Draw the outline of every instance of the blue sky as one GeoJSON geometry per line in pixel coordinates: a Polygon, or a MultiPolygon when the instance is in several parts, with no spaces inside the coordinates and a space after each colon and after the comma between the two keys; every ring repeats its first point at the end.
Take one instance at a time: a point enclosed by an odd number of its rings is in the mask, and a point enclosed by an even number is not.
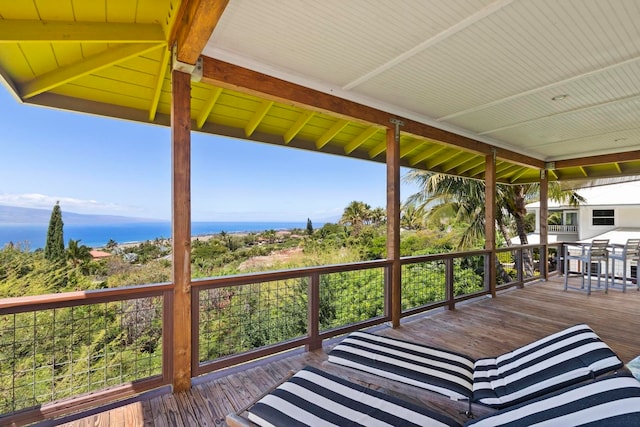
{"type": "MultiPolygon", "coordinates": [[[[4,87],[0,86],[0,150],[2,160],[0,170],[0,205],[7,205],[50,209],[59,199],[63,212],[132,216],[167,220],[171,215],[171,185],[170,132],[168,128],[19,104],[4,87]]],[[[305,222],[307,218],[320,222],[337,218],[352,200],[362,201],[374,207],[384,207],[386,203],[386,172],[383,164],[203,134],[194,132],[192,138],[192,221],[294,221],[305,222]]],[[[414,192],[415,188],[403,183],[400,196],[404,199],[414,192]]]]}

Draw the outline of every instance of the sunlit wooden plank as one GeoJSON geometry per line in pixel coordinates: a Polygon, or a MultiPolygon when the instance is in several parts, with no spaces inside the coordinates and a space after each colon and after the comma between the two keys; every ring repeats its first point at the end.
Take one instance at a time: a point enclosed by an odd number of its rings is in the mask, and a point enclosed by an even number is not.
{"type": "Polygon", "coordinates": [[[400,158],[403,158],[416,149],[425,143],[423,142],[425,141],[417,139],[403,146],[401,146],[400,151],[400,158]]]}
{"type": "Polygon", "coordinates": [[[321,136],[316,140],[316,148],[320,149],[323,147],[341,131],[349,124],[349,120],[339,120],[321,136]]]}
{"type": "Polygon", "coordinates": [[[203,106],[196,120],[197,128],[200,129],[203,127],[207,120],[211,111],[216,103],[219,97],[222,92],[222,88],[214,88],[211,92],[211,94],[203,106]]]}
{"type": "Polygon", "coordinates": [[[302,113],[293,125],[286,132],[283,137],[285,144],[288,144],[313,117],[315,113],[311,111],[307,111],[302,113]]]}
{"type": "Polygon", "coordinates": [[[71,42],[79,42],[88,43],[93,42],[134,43],[157,43],[166,41],[162,28],[159,24],[139,24],[92,22],[76,22],[16,20],[0,20],[0,43],[25,43],[36,42],[40,43],[44,41],[60,43],[71,42]]]}
{"type": "Polygon", "coordinates": [[[149,120],[152,121],[155,119],[157,111],[159,101],[166,75],[170,58],[171,53],[167,46],[163,46],[163,55],[158,67],[158,71],[156,75],[156,83],[153,97],[151,103],[149,111],[149,120]]]}
{"type": "Polygon", "coordinates": [[[460,152],[456,150],[450,150],[451,152],[442,154],[437,157],[426,163],[426,167],[427,169],[431,169],[435,168],[435,167],[443,164],[457,156],[460,152]]]}
{"type": "Polygon", "coordinates": [[[529,172],[529,169],[528,168],[519,166],[520,168],[520,170],[514,173],[509,180],[512,183],[516,183],[518,179],[525,175],[529,172]]]}
{"type": "Polygon", "coordinates": [[[272,101],[263,101],[259,107],[256,110],[251,118],[247,124],[244,128],[245,135],[248,137],[251,136],[257,127],[264,118],[272,106],[274,102],[272,101]]]}
{"type": "Polygon", "coordinates": [[[581,166],[577,168],[579,169],[579,171],[586,177],[588,177],[588,174],[585,168],[581,166]]]}
{"type": "Polygon", "coordinates": [[[459,166],[456,170],[456,174],[464,175],[467,172],[478,166],[483,165],[484,165],[485,159],[479,156],[474,156],[474,157],[468,160],[464,164],[459,166]]]}
{"type": "Polygon", "coordinates": [[[158,48],[158,45],[140,44],[127,44],[120,47],[113,48],[98,55],[90,57],[85,60],[66,67],[62,67],[38,77],[28,82],[21,87],[21,94],[23,98],[27,99],[34,96],[104,68],[117,64],[130,58],[158,48]]]}
{"type": "Polygon", "coordinates": [[[383,141],[371,149],[368,153],[370,158],[373,158],[377,156],[386,150],[386,141],[383,141]]]}
{"type": "Polygon", "coordinates": [[[443,146],[435,144],[434,145],[424,150],[416,156],[409,158],[409,163],[412,167],[431,157],[445,150],[447,146],[443,146]]]}
{"type": "Polygon", "coordinates": [[[345,154],[349,154],[364,143],[379,131],[379,128],[373,127],[369,127],[363,131],[344,147],[345,154]]]}
{"type": "Polygon", "coordinates": [[[443,165],[444,170],[450,171],[464,164],[471,159],[475,158],[476,154],[465,152],[459,152],[457,156],[456,156],[450,161],[443,165]]]}
{"type": "Polygon", "coordinates": [[[175,42],[177,46],[177,60],[184,63],[191,64],[195,64],[205,46],[212,34],[214,29],[228,4],[228,0],[184,0],[182,4],[172,32],[171,41],[171,46],[175,42]]]}

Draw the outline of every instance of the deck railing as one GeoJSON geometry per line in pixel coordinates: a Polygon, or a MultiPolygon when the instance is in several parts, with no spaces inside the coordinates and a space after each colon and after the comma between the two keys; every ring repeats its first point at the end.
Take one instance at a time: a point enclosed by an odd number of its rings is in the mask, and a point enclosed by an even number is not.
{"type": "Polygon", "coordinates": [[[0,418],[0,423],[22,423],[55,416],[72,408],[77,410],[156,388],[170,382],[164,357],[171,351],[164,347],[163,324],[170,315],[168,311],[171,304],[173,289],[171,284],[163,284],[5,299],[0,301],[0,414],[14,414],[9,418],[0,418]],[[47,405],[60,400],[67,401],[66,405],[47,405]]]}
{"type": "Polygon", "coordinates": [[[576,225],[551,225],[551,224],[547,226],[548,228],[548,232],[551,233],[578,233],[578,226],[576,225]]]}
{"type": "MultiPolygon", "coordinates": [[[[170,383],[174,348],[170,345],[173,326],[173,284],[158,284],[0,300],[0,424],[37,420],[111,401],[170,383]],[[19,365],[18,360],[30,360],[28,366],[19,365]]],[[[380,260],[195,280],[191,284],[192,375],[196,376],[302,346],[311,349],[320,348],[323,340],[391,320],[389,281],[392,260],[380,260]]],[[[439,307],[454,308],[456,303],[492,292],[486,271],[489,260],[497,264],[496,290],[517,286],[541,277],[548,265],[539,262],[544,246],[528,245],[497,249],[493,254],[488,250],[407,257],[401,259],[402,289],[401,316],[405,317],[439,307]],[[533,270],[526,271],[527,260],[533,260],[533,270]]],[[[560,253],[556,244],[548,247],[550,252],[560,253]]]]}

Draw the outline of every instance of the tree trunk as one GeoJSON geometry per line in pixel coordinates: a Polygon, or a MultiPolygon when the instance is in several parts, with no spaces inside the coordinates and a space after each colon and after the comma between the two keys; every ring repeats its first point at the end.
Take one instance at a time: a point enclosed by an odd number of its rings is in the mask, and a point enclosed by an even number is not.
{"type": "MultiPolygon", "coordinates": [[[[516,228],[521,245],[528,245],[528,239],[526,234],[525,223],[526,212],[525,201],[525,188],[520,185],[514,186],[515,200],[514,216],[516,224],[516,228]]],[[[533,277],[534,272],[533,265],[533,260],[531,250],[529,249],[523,251],[523,260],[524,278],[533,277]]]]}

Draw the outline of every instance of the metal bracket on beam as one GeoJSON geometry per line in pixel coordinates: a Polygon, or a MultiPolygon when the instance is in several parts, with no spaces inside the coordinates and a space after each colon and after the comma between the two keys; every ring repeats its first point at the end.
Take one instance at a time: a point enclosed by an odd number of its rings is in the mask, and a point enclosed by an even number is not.
{"type": "Polygon", "coordinates": [[[543,180],[545,179],[547,175],[547,171],[546,169],[542,169],[541,171],[540,169],[540,179],[543,180]]]}
{"type": "Polygon", "coordinates": [[[552,170],[556,169],[555,164],[555,162],[546,162],[544,166],[544,169],[547,170],[552,170]]]}
{"type": "Polygon", "coordinates": [[[172,50],[172,69],[186,73],[191,75],[191,80],[197,82],[201,81],[203,73],[203,60],[200,56],[195,64],[190,64],[182,62],[177,59],[177,49],[174,47],[172,50]]]}
{"type": "Polygon", "coordinates": [[[394,134],[395,142],[399,144],[400,138],[400,126],[404,126],[404,122],[401,120],[392,118],[390,121],[395,127],[394,134]]]}

